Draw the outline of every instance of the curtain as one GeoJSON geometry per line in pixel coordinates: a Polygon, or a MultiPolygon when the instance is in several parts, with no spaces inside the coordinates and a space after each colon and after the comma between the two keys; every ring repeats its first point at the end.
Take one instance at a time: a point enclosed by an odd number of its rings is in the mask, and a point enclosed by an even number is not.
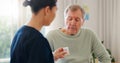
{"type": "Polygon", "coordinates": [[[18,12],[19,20],[18,21],[20,22],[19,25],[20,26],[24,24],[28,21],[30,20],[31,16],[31,10],[29,6],[25,7],[23,6],[23,2],[26,0],[18,0],[18,6],[19,12],[18,10],[19,14],[18,12]]]}
{"type": "Polygon", "coordinates": [[[120,62],[120,48],[119,50],[120,46],[119,47],[120,41],[119,37],[120,33],[120,27],[119,29],[120,25],[120,21],[119,17],[120,15],[120,11],[119,13],[120,9],[119,11],[120,7],[119,8],[120,4],[120,1],[118,0],[99,0],[98,3],[99,7],[99,11],[97,12],[99,12],[98,16],[99,16],[98,20],[99,24],[98,27],[99,25],[98,31],[99,29],[99,34],[101,35],[103,42],[104,40],[104,45],[107,46],[105,47],[111,50],[112,56],[114,56],[116,61],[119,62],[120,62]]]}
{"type": "MultiPolygon", "coordinates": [[[[10,22],[11,26],[10,24],[11,30],[10,29],[11,32],[11,40],[12,38],[17,30],[18,29],[24,24],[28,21],[29,21],[30,15],[31,17],[30,8],[28,7],[24,7],[23,4],[24,0],[9,0],[10,4],[10,8],[9,6],[10,10],[10,13],[9,11],[10,15],[9,17],[10,19],[9,20],[11,23],[10,22]],[[14,29],[12,28],[16,28],[16,31],[14,29]]],[[[7,1],[8,0],[6,0],[6,1],[7,1]]]]}

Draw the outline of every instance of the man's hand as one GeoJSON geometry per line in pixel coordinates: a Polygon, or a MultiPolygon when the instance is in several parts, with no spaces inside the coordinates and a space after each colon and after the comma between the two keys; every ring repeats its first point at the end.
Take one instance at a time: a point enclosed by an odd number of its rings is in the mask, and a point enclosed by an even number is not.
{"type": "Polygon", "coordinates": [[[67,53],[68,52],[63,50],[65,49],[61,48],[56,49],[53,53],[54,57],[54,59],[55,61],[61,58],[64,58],[67,53]]]}

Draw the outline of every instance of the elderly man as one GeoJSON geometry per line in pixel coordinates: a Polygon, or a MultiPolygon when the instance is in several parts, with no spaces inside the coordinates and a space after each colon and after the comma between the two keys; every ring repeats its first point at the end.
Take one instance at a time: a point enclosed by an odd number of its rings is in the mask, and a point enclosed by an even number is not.
{"type": "Polygon", "coordinates": [[[59,63],[91,63],[93,58],[92,57],[92,53],[94,53],[97,58],[98,58],[100,62],[105,63],[112,63],[109,61],[111,61],[110,57],[104,46],[102,45],[101,41],[97,38],[96,34],[89,29],[85,28],[82,28],[82,26],[84,23],[84,13],[85,13],[83,9],[78,5],[71,5],[67,7],[65,11],[64,18],[65,16],[65,26],[66,27],[55,30],[50,31],[47,35],[48,36],[46,36],[49,42],[54,55],[54,58],[57,62],[58,58],[59,60],[60,58],[59,63]],[[64,47],[66,47],[68,48],[64,48],[64,47]],[[64,49],[65,49],[67,50],[65,51],[64,49]],[[69,51],[68,50],[69,47],[69,51]],[[69,54],[67,53],[69,52],[69,54]]]}

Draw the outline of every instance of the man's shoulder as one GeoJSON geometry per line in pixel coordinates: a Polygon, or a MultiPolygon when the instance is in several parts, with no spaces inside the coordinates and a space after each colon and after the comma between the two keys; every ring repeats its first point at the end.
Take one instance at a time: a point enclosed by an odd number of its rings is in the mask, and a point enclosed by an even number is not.
{"type": "Polygon", "coordinates": [[[92,29],[91,28],[87,28],[86,27],[79,29],[83,31],[84,32],[86,32],[89,33],[87,32],[94,33],[92,29]]]}
{"type": "Polygon", "coordinates": [[[83,34],[86,34],[92,36],[96,36],[97,34],[98,33],[94,32],[94,30],[90,28],[81,28],[83,34]]]}
{"type": "Polygon", "coordinates": [[[55,34],[59,33],[60,29],[53,29],[55,30],[51,30],[46,34],[55,34]]]}

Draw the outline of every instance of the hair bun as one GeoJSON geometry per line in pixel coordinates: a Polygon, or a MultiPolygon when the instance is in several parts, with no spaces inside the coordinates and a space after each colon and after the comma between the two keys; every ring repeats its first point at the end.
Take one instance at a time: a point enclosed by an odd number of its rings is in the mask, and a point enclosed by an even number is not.
{"type": "Polygon", "coordinates": [[[24,7],[25,5],[25,7],[29,5],[30,5],[30,1],[26,0],[25,0],[23,4],[24,7]]]}

